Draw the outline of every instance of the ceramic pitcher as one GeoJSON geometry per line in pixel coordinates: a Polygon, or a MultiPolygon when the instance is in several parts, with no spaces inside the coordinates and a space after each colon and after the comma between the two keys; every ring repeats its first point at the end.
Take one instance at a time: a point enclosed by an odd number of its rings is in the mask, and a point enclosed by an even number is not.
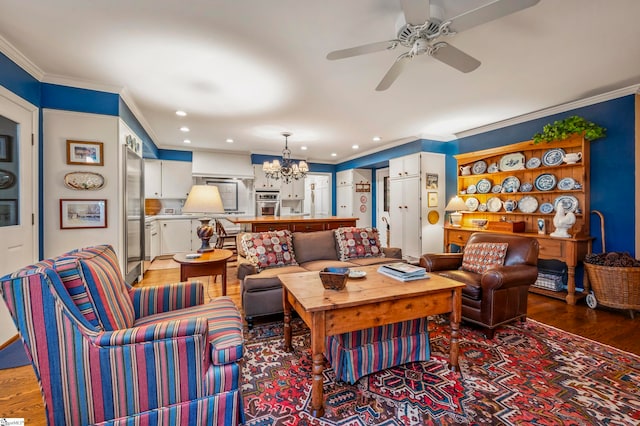
{"type": "Polygon", "coordinates": [[[517,207],[517,201],[513,200],[510,199],[503,202],[503,205],[506,212],[514,212],[517,207]]]}
{"type": "Polygon", "coordinates": [[[470,175],[471,173],[471,166],[469,165],[465,166],[460,166],[460,171],[461,175],[470,175]]]}
{"type": "Polygon", "coordinates": [[[572,164],[576,163],[582,159],[582,155],[581,151],[576,153],[568,153],[563,156],[563,161],[568,164],[572,164]]]}

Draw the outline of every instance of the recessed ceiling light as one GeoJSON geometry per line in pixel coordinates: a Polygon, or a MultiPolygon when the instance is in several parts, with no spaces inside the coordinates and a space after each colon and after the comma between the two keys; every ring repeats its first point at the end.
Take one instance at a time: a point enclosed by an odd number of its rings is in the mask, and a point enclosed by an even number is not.
{"type": "Polygon", "coordinates": [[[187,127],[184,126],[179,129],[183,132],[188,132],[191,130],[187,127]]]}
{"type": "Polygon", "coordinates": [[[356,150],[359,149],[359,145],[355,144],[353,146],[352,144],[352,149],[356,150]]]}
{"type": "Polygon", "coordinates": [[[187,139],[186,138],[183,142],[186,144],[190,144],[191,142],[191,140],[187,139]]]}
{"type": "Polygon", "coordinates": [[[308,149],[307,146],[301,146],[300,149],[303,150],[307,150],[308,149]]]}
{"type": "Polygon", "coordinates": [[[336,157],[337,155],[337,153],[333,152],[335,153],[331,153],[332,158],[333,157],[336,157]]]}
{"type": "Polygon", "coordinates": [[[187,113],[185,111],[179,110],[175,112],[175,114],[181,117],[183,117],[187,115],[187,113]]]}
{"type": "Polygon", "coordinates": [[[225,142],[229,143],[233,143],[234,141],[233,139],[229,138],[225,140],[227,141],[225,142]]]}
{"type": "Polygon", "coordinates": [[[381,141],[381,137],[377,136],[375,136],[371,139],[375,142],[377,142],[381,141]]]}

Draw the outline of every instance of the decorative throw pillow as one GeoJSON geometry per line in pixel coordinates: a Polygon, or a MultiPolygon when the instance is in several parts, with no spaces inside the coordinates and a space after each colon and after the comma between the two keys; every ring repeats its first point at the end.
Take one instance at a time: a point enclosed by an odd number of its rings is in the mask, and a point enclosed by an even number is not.
{"type": "Polygon", "coordinates": [[[463,255],[462,268],[464,270],[481,274],[495,265],[503,265],[508,246],[508,243],[477,243],[465,246],[463,255]]]}
{"type": "Polygon", "coordinates": [[[346,261],[349,259],[369,257],[384,257],[379,239],[377,228],[342,227],[335,230],[336,239],[339,249],[340,261],[346,261]]]}
{"type": "Polygon", "coordinates": [[[247,233],[242,236],[241,242],[247,258],[249,262],[256,266],[259,271],[267,268],[294,265],[298,264],[295,259],[293,250],[291,233],[287,230],[274,231],[254,233],[247,233]]]}

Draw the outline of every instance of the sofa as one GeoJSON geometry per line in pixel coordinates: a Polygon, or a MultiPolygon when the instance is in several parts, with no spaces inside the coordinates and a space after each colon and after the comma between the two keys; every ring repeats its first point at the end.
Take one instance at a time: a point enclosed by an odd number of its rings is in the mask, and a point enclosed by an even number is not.
{"type": "Polygon", "coordinates": [[[481,232],[476,232],[470,236],[462,253],[423,254],[420,259],[420,265],[426,268],[428,272],[435,273],[465,283],[462,292],[462,320],[484,327],[486,337],[492,339],[496,328],[501,325],[519,319],[526,320],[528,293],[529,287],[536,281],[538,273],[537,265],[539,249],[538,241],[534,238],[512,234],[481,232]]]}
{"type": "Polygon", "coordinates": [[[123,281],[116,255],[111,245],[100,245],[76,250],[25,267],[0,279],[0,290],[21,337],[39,382],[49,425],[116,425],[143,424],[166,425],[236,425],[244,422],[240,367],[243,354],[242,320],[239,310],[229,297],[219,297],[205,304],[203,286],[199,281],[149,287],[132,288],[123,281]]]}
{"type": "Polygon", "coordinates": [[[238,277],[241,282],[241,297],[245,318],[250,328],[255,317],[283,313],[282,286],[277,276],[281,274],[315,271],[319,271],[326,267],[355,267],[395,262],[402,259],[401,249],[381,247],[377,238],[377,230],[369,228],[340,228],[336,230],[306,232],[272,231],[270,233],[246,234],[239,236],[239,246],[238,277]],[[282,259],[282,261],[261,267],[247,254],[247,242],[255,238],[270,238],[278,238],[283,241],[282,245],[293,259],[282,259]],[[368,239],[374,242],[369,245],[377,248],[373,254],[365,249],[358,251],[362,246],[353,243],[350,253],[344,242],[348,234],[356,229],[368,233],[368,239]],[[285,247],[289,243],[291,247],[285,247]]]}

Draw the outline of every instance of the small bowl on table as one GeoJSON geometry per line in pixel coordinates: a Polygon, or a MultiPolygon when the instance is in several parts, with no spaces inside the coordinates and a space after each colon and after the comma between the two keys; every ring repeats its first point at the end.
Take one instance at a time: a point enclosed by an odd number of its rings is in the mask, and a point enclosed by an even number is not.
{"type": "Polygon", "coordinates": [[[340,290],[344,289],[346,284],[347,279],[349,274],[349,268],[333,267],[327,267],[319,272],[320,279],[325,289],[340,290]]]}

